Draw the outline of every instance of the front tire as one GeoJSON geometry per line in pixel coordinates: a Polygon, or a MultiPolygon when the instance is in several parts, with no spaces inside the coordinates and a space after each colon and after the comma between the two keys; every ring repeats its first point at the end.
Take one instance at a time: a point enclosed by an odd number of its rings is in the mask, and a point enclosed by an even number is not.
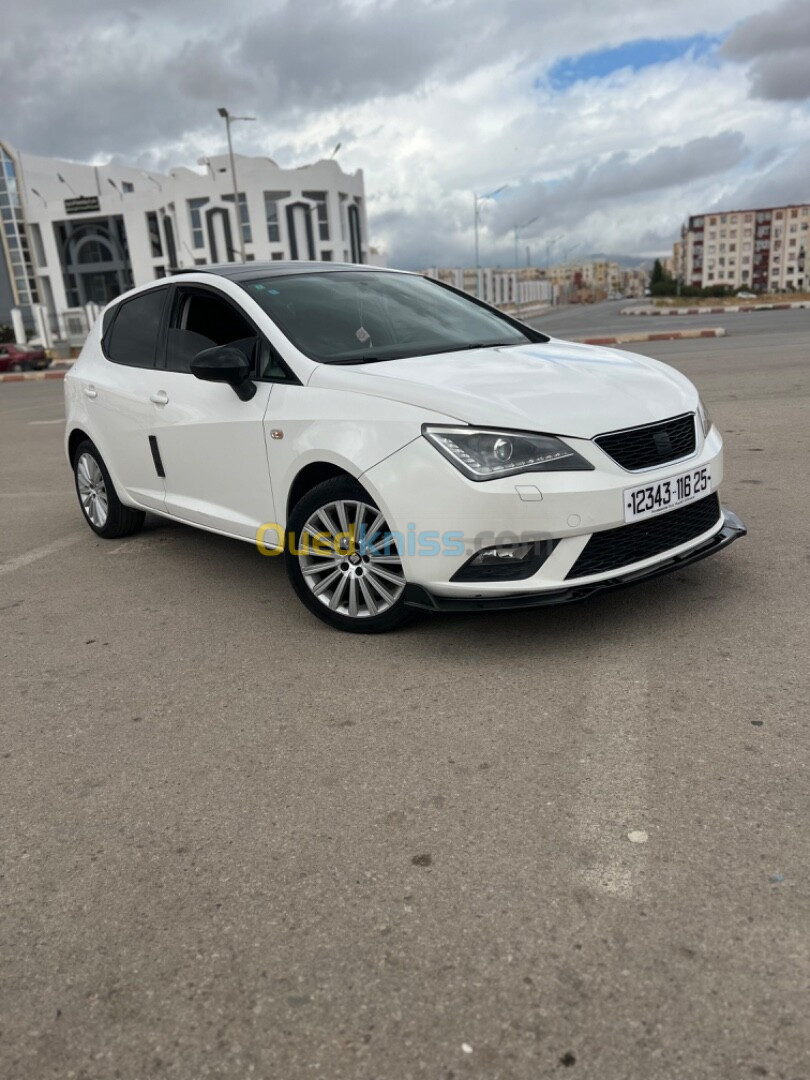
{"type": "Polygon", "coordinates": [[[360,484],[347,476],[327,480],[309,491],[293,509],[288,526],[289,542],[285,551],[286,568],[291,583],[299,598],[312,613],[331,627],[353,633],[381,633],[400,627],[413,616],[403,599],[406,582],[399,555],[383,514],[360,484]]]}
{"type": "Polygon", "coordinates": [[[96,534],[105,539],[115,539],[136,533],[143,527],[146,512],[121,504],[104,461],[93,443],[87,439],[77,447],[73,460],[76,489],[82,511],[87,523],[96,534]]]}

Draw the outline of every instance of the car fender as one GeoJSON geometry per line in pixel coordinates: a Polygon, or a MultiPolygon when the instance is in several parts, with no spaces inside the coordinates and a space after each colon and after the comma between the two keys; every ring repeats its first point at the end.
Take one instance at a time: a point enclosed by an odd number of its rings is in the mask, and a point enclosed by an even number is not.
{"type": "Polygon", "coordinates": [[[280,384],[273,388],[265,420],[265,436],[278,523],[285,526],[287,500],[293,484],[304,468],[315,463],[322,463],[340,469],[363,483],[363,474],[420,436],[423,423],[458,423],[453,418],[418,407],[361,393],[280,384]]]}

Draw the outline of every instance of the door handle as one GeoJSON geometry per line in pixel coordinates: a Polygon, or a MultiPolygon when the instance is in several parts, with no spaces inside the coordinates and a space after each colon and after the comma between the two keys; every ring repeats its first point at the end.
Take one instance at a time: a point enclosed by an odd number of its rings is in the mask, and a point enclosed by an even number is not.
{"type": "Polygon", "coordinates": [[[157,405],[164,405],[168,404],[169,400],[168,394],[162,390],[150,395],[150,401],[157,405]]]}
{"type": "Polygon", "coordinates": [[[92,386],[84,386],[84,392],[85,396],[91,399],[96,399],[98,395],[97,390],[92,386]]]}

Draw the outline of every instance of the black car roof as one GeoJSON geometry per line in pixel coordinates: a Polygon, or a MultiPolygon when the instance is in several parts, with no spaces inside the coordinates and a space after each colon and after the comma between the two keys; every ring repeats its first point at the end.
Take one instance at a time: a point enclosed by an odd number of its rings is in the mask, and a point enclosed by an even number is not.
{"type": "Polygon", "coordinates": [[[375,272],[391,272],[387,268],[346,263],[304,261],[266,261],[260,262],[200,265],[173,271],[172,276],[195,273],[210,274],[236,281],[243,281],[271,276],[352,270],[375,272]]]}

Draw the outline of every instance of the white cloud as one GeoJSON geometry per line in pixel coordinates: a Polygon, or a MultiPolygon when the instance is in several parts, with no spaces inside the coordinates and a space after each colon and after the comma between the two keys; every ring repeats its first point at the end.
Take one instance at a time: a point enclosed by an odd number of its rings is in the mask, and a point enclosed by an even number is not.
{"type": "MultiPolygon", "coordinates": [[[[666,250],[686,215],[735,199],[797,197],[810,136],[810,111],[801,97],[801,77],[789,66],[775,91],[773,58],[787,41],[765,0],[682,0],[676,5],[650,5],[648,0],[626,0],[620,5],[574,0],[565,5],[537,0],[334,0],[327,5],[251,0],[231,9],[209,0],[143,1],[136,9],[119,2],[40,0],[35,9],[18,6],[7,19],[0,55],[18,58],[36,41],[36,58],[23,79],[0,83],[4,125],[0,136],[32,152],[96,160],[115,155],[146,165],[193,164],[201,154],[223,149],[217,104],[256,114],[260,122],[236,130],[238,148],[292,164],[327,154],[339,140],[343,168],[365,168],[372,235],[400,266],[472,261],[472,195],[509,182],[509,190],[482,211],[481,257],[506,264],[513,259],[512,224],[541,214],[526,238],[543,255],[551,237],[562,236],[556,248],[648,254],[666,250]],[[559,92],[548,85],[547,72],[561,59],[634,41],[732,32],[720,55],[692,56],[578,82],[559,92]]],[[[793,51],[803,43],[787,36],[793,51]]]]}

